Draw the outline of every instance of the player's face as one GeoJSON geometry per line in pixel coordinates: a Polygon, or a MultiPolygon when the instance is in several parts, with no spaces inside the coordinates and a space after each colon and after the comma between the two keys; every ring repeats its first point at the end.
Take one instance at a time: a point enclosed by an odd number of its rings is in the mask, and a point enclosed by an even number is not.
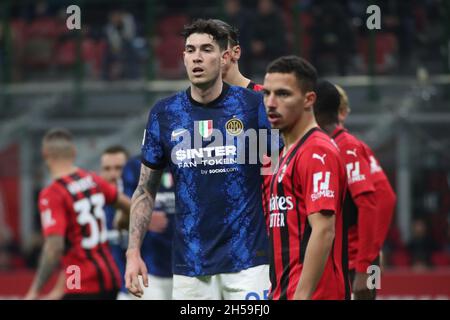
{"type": "Polygon", "coordinates": [[[185,66],[187,71],[188,77],[192,84],[198,86],[207,86],[211,83],[214,83],[221,74],[221,69],[225,62],[227,50],[225,52],[221,52],[218,44],[210,34],[204,34],[194,33],[186,39],[185,49],[183,53],[185,66]]]}
{"type": "Polygon", "coordinates": [[[300,120],[306,109],[311,108],[314,102],[310,100],[316,96],[313,92],[308,92],[307,94],[303,94],[295,75],[291,73],[267,73],[264,80],[264,102],[269,121],[273,129],[278,129],[282,132],[290,129],[300,120]]]}
{"type": "Polygon", "coordinates": [[[114,183],[118,181],[122,174],[123,168],[126,162],[126,155],[122,153],[115,153],[111,154],[103,154],[101,157],[101,176],[109,182],[114,183]]]}

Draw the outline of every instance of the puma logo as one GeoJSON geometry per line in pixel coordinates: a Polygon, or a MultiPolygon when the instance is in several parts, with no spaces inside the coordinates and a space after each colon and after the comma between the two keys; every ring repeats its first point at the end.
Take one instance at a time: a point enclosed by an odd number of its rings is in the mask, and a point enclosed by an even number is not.
{"type": "Polygon", "coordinates": [[[356,148],[352,150],[346,150],[346,153],[350,155],[354,155],[352,156],[357,157],[356,150],[356,148]]]}
{"type": "Polygon", "coordinates": [[[319,154],[315,153],[313,153],[312,157],[313,159],[317,159],[321,161],[323,165],[324,163],[325,165],[325,160],[326,154],[323,154],[321,157],[319,154]]]}

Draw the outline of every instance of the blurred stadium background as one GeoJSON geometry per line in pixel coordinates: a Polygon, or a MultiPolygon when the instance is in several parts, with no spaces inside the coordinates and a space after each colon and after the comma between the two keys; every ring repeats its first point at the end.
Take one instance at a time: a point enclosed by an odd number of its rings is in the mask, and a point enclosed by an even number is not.
{"type": "Polygon", "coordinates": [[[284,54],[299,54],[310,60],[318,68],[321,75],[344,87],[348,91],[352,112],[346,125],[375,150],[397,193],[398,203],[394,219],[384,249],[386,266],[379,298],[449,299],[450,295],[450,47],[450,2],[435,0],[410,1],[392,0],[378,1],[258,0],[244,1],[230,0],[123,0],[46,1],[0,0],[0,298],[18,297],[26,291],[36,265],[42,241],[36,202],[38,191],[50,180],[40,158],[40,141],[44,132],[51,127],[66,127],[75,134],[78,147],[78,165],[98,171],[99,154],[110,144],[124,144],[132,153],[138,153],[148,111],[155,99],[187,87],[182,60],[183,40],[179,35],[183,25],[198,17],[220,18],[240,28],[243,54],[240,63],[243,74],[261,83],[267,61],[284,54]],[[66,27],[66,7],[77,3],[81,8],[82,30],[69,31],[66,27]],[[366,28],[366,9],[372,3],[381,7],[382,30],[371,31],[366,28]]]}

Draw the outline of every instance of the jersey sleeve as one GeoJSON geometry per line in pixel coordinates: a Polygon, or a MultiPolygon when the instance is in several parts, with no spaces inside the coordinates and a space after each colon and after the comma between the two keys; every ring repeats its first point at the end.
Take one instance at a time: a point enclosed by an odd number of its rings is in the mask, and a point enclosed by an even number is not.
{"type": "Polygon", "coordinates": [[[160,118],[158,110],[160,106],[157,104],[151,111],[149,115],[147,124],[144,133],[141,150],[141,158],[143,164],[150,168],[155,169],[162,169],[166,166],[167,162],[166,155],[165,157],[160,127],[160,118]]]}
{"type": "Polygon", "coordinates": [[[124,188],[124,192],[127,196],[131,197],[133,194],[138,184],[140,172],[141,163],[138,158],[134,157],[129,160],[126,164],[123,169],[122,176],[123,184],[124,188]]]}
{"type": "Polygon", "coordinates": [[[117,187],[113,184],[108,182],[99,176],[95,175],[95,180],[105,197],[105,200],[106,204],[114,204],[117,200],[118,195],[118,191],[117,187]]]}
{"type": "Polygon", "coordinates": [[[65,235],[68,222],[67,221],[66,209],[63,196],[55,190],[51,189],[45,189],[40,193],[38,205],[39,209],[42,229],[44,237],[47,237],[51,235],[59,235],[64,237],[65,235]]]}
{"type": "Polygon", "coordinates": [[[375,189],[371,179],[369,160],[366,155],[366,153],[361,144],[349,144],[341,147],[341,155],[345,165],[348,183],[348,187],[349,191],[353,198],[363,193],[367,192],[371,192],[375,191],[375,189]]]}
{"type": "Polygon", "coordinates": [[[328,211],[334,213],[340,210],[339,203],[339,192],[340,188],[346,188],[342,181],[342,165],[338,155],[329,148],[318,146],[313,146],[304,151],[296,165],[296,169],[299,173],[300,181],[299,189],[304,190],[304,198],[307,215],[318,212],[328,211]]]}

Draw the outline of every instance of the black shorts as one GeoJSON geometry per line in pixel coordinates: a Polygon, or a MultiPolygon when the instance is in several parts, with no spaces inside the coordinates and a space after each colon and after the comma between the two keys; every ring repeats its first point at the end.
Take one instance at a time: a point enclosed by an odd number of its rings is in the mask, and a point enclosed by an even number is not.
{"type": "Polygon", "coordinates": [[[115,289],[115,290],[97,293],[81,294],[65,294],[62,299],[63,300],[116,300],[119,290],[115,289]]]}

